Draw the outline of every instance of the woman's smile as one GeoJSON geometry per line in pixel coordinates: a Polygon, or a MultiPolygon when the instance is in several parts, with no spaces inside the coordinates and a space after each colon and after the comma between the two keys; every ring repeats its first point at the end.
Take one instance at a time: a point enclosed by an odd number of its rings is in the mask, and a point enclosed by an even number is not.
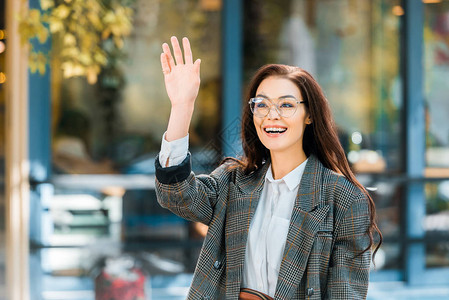
{"type": "Polygon", "coordinates": [[[284,126],[274,125],[268,125],[264,127],[263,128],[263,129],[265,133],[268,137],[278,137],[282,136],[286,132],[288,128],[284,126]]]}

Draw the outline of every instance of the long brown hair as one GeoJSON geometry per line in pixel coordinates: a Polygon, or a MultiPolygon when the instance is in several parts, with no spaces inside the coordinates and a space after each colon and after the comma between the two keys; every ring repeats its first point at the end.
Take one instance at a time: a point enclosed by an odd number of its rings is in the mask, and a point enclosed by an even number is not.
{"type": "MultiPolygon", "coordinates": [[[[382,235],[376,223],[376,214],[374,201],[366,190],[358,181],[350,168],[343,149],[338,138],[337,130],[328,101],[319,85],[310,73],[298,67],[278,64],[270,64],[261,67],[254,75],[249,85],[245,99],[245,101],[255,96],[257,89],[262,81],[268,77],[273,76],[281,77],[291,80],[299,89],[311,118],[312,123],[306,126],[303,139],[303,150],[307,156],[315,155],[325,167],[339,173],[344,175],[349,181],[361,189],[366,195],[369,200],[370,218],[370,225],[367,233],[370,239],[370,244],[362,253],[370,249],[374,245],[373,233],[376,231],[379,237],[379,242],[374,252],[373,259],[382,242],[382,235]]],[[[261,167],[263,163],[270,159],[270,152],[261,142],[258,137],[249,105],[245,105],[242,118],[242,137],[243,157],[241,161],[243,165],[245,173],[249,173],[261,167]]]]}

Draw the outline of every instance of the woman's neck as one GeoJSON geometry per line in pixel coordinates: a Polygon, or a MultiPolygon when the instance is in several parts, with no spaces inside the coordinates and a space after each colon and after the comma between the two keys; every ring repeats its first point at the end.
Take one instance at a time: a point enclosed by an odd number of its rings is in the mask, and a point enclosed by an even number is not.
{"type": "Polygon", "coordinates": [[[293,153],[281,152],[273,152],[272,150],[270,154],[271,158],[271,164],[272,174],[274,179],[280,179],[289,173],[301,164],[308,158],[301,148],[301,151],[293,153]]]}

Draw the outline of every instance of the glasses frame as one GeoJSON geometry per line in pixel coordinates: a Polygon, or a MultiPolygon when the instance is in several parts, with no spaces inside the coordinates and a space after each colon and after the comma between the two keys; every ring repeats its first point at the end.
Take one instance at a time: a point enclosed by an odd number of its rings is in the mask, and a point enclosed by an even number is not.
{"type": "MultiPolygon", "coordinates": [[[[252,97],[254,98],[250,98],[250,99],[248,102],[251,111],[256,117],[263,118],[267,116],[270,113],[273,106],[275,107],[275,109],[279,116],[286,118],[292,117],[296,112],[297,108],[296,106],[294,113],[293,111],[292,115],[287,117],[282,114],[279,109],[278,104],[274,103],[272,99],[261,97],[252,97]],[[259,99],[268,100],[271,104],[270,108],[266,114],[264,115],[256,114],[255,115],[254,110],[251,106],[255,99],[259,99]]],[[[305,103],[308,101],[302,100],[297,100],[295,99],[297,104],[305,103]]],[[[277,101],[284,99],[287,99],[285,98],[278,98],[277,101]]],[[[287,98],[289,99],[293,99],[295,98],[289,97],[287,98]]]]}

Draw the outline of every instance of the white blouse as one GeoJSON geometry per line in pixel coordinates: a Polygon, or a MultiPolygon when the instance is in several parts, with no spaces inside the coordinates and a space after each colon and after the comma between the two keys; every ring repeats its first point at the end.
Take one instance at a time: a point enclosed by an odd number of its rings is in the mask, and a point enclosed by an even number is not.
{"type": "MultiPolygon", "coordinates": [[[[245,255],[242,287],[253,289],[274,297],[279,272],[289,227],[292,212],[299,186],[307,160],[282,178],[276,180],[273,178],[271,166],[269,166],[265,179],[265,183],[260,197],[256,211],[250,225],[245,255]]],[[[159,157],[159,162],[164,168],[168,158],[170,167],[181,163],[187,155],[188,149],[188,135],[180,139],[171,142],[165,141],[165,132],[162,139],[161,150],[159,157]]]]}
{"type": "Polygon", "coordinates": [[[303,174],[307,160],[282,178],[276,180],[273,178],[271,166],[269,166],[265,179],[265,183],[258,204],[256,211],[250,225],[245,255],[243,278],[242,287],[249,288],[262,292],[272,297],[274,297],[278,276],[286,242],[290,221],[301,178],[303,174]]]}

